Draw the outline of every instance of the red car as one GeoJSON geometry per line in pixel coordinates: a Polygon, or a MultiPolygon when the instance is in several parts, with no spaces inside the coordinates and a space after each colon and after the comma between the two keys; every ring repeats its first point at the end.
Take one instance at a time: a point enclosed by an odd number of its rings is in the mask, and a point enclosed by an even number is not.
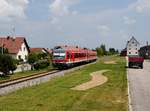
{"type": "Polygon", "coordinates": [[[64,45],[66,46],[56,46],[53,50],[53,59],[52,61],[54,66],[59,68],[59,67],[63,68],[64,67],[69,67],[74,66],[80,64],[91,62],[96,60],[97,59],[97,55],[96,51],[90,50],[86,48],[81,48],[77,46],[70,46],[64,45]]]}
{"type": "Polygon", "coordinates": [[[136,66],[142,68],[143,70],[143,66],[144,58],[143,57],[135,56],[129,56],[128,59],[128,64],[129,68],[136,66]]]}

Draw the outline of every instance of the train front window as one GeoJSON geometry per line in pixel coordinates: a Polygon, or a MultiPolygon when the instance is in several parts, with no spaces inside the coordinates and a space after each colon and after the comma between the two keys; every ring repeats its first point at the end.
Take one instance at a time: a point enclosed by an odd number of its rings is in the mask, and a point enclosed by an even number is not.
{"type": "Polygon", "coordinates": [[[56,59],[62,59],[60,60],[65,59],[66,53],[65,55],[65,51],[55,51],[53,54],[53,58],[56,59]]]}

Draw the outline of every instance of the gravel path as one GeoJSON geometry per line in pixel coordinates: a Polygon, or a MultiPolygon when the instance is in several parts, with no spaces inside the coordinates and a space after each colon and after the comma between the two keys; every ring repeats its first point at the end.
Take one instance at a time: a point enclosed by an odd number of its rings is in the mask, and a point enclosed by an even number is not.
{"type": "Polygon", "coordinates": [[[103,84],[107,81],[107,77],[103,76],[102,74],[108,71],[109,70],[103,70],[95,72],[94,72],[90,74],[92,77],[91,81],[84,83],[73,88],[70,89],[74,90],[85,90],[98,86],[103,84]]]}
{"type": "Polygon", "coordinates": [[[131,101],[132,110],[135,111],[150,111],[150,61],[145,61],[144,64],[144,68],[142,69],[127,69],[128,74],[129,88],[130,93],[131,101]]]}
{"type": "Polygon", "coordinates": [[[116,61],[105,61],[107,62],[103,62],[106,64],[117,64],[116,61]]]}

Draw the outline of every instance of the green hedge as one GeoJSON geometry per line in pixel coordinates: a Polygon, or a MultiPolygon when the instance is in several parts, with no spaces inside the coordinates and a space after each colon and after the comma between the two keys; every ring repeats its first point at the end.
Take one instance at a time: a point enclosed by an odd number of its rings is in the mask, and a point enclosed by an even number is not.
{"type": "Polygon", "coordinates": [[[39,61],[34,64],[34,69],[37,70],[45,68],[49,66],[51,64],[47,61],[39,61]]]}

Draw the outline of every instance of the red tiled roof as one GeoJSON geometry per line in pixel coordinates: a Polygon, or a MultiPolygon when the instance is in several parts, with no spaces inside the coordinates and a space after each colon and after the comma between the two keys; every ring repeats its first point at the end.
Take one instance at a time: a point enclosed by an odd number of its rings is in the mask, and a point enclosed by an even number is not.
{"type": "Polygon", "coordinates": [[[52,50],[50,49],[46,49],[48,53],[52,53],[52,50]]]}
{"type": "Polygon", "coordinates": [[[2,47],[3,45],[3,47],[8,49],[8,52],[11,54],[17,54],[19,50],[21,47],[22,43],[25,43],[27,46],[28,48],[28,46],[24,37],[18,37],[14,38],[10,37],[0,37],[0,47],[2,47]]]}
{"type": "Polygon", "coordinates": [[[47,53],[52,53],[52,50],[44,48],[30,48],[30,53],[40,53],[44,51],[47,53]]]}
{"type": "Polygon", "coordinates": [[[30,48],[30,52],[33,53],[38,53],[43,52],[43,49],[45,52],[45,49],[43,48],[30,48]]]}

